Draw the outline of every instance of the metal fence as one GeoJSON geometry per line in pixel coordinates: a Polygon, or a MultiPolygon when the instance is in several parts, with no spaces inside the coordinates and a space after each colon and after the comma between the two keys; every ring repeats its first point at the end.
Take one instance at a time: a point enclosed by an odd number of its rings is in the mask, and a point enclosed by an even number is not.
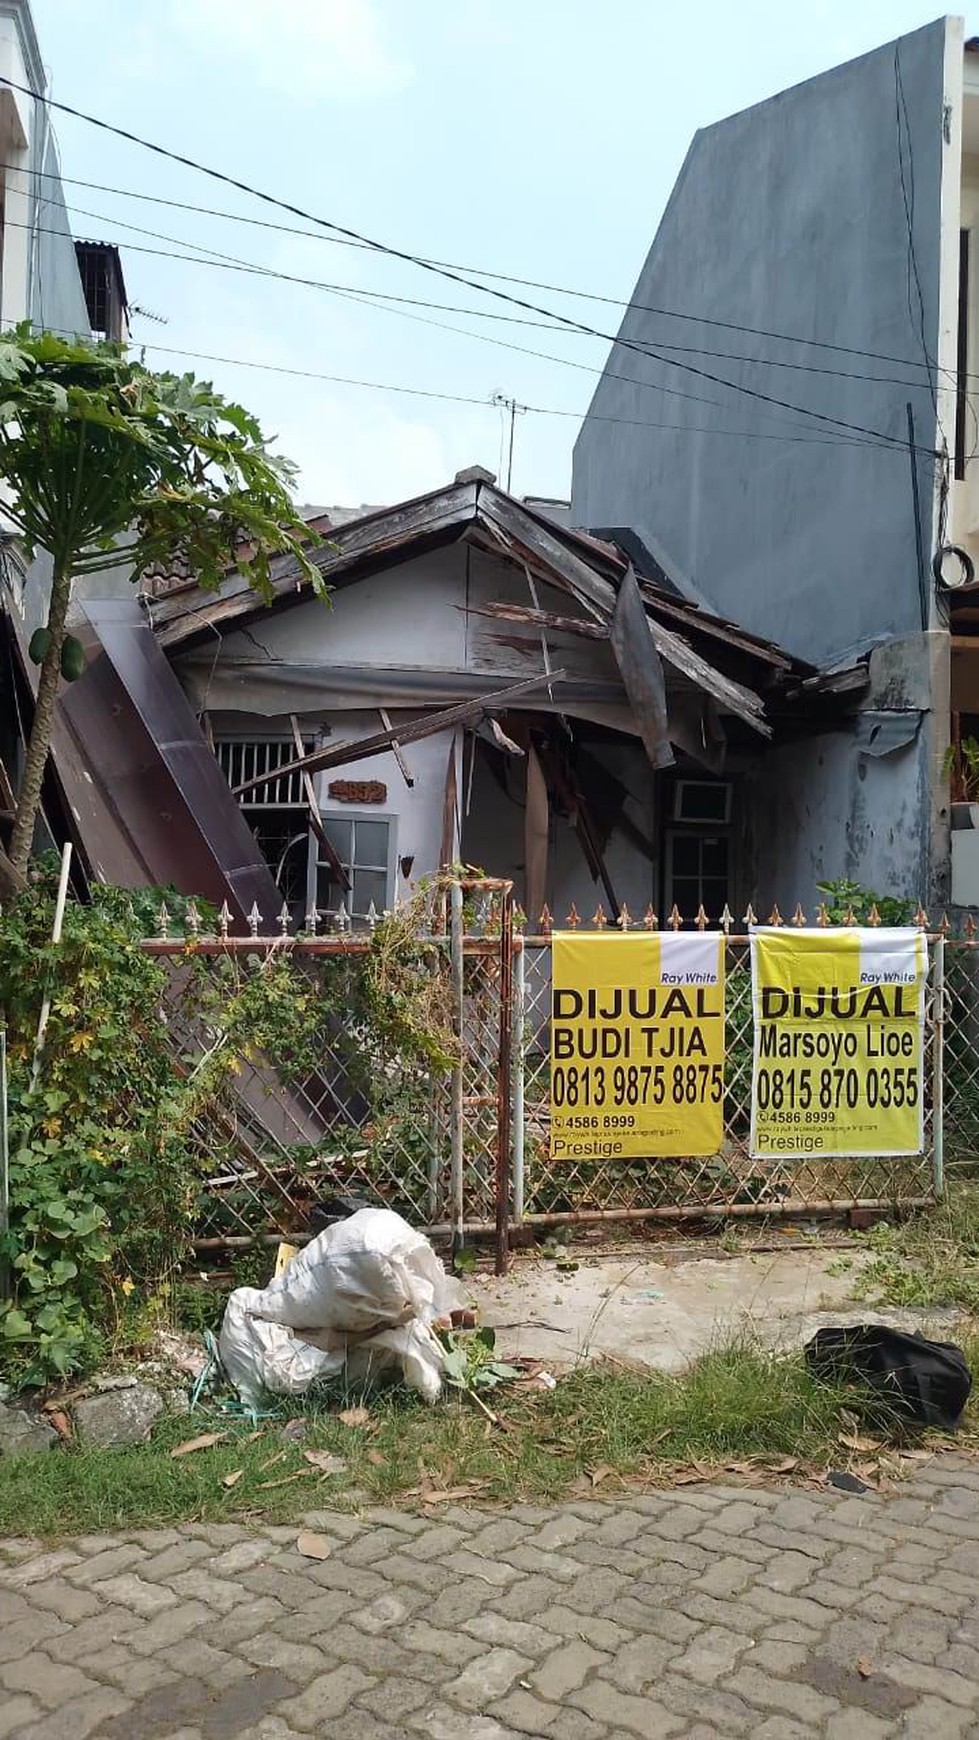
{"type": "MultiPolygon", "coordinates": [[[[329,934],[290,935],[285,914],[277,937],[261,937],[256,913],[246,936],[233,936],[225,914],[216,936],[157,937],[144,946],[170,960],[170,1021],[182,1068],[193,1069],[216,1040],[187,974],[192,954],[197,983],[224,973],[237,986],[286,956],[302,968],[315,1061],[291,1067],[260,1052],[237,1057],[231,1090],[203,1111],[194,1132],[209,1185],[199,1245],[203,1250],[313,1232],[336,1194],[388,1203],[416,1224],[461,1238],[464,1231],[496,1232],[498,1261],[504,1263],[510,1226],[649,1217],[708,1220],[734,1215],[796,1215],[833,1209],[920,1204],[942,1191],[946,1169],[968,1172],[979,1162],[979,946],[971,920],[957,937],[945,922],[933,929],[920,909],[916,921],[927,935],[925,1151],[913,1157],[751,1159],[748,1149],[752,1039],[748,940],[725,914],[727,1054],[723,1144],[710,1158],[555,1160],[549,1144],[549,1052],[551,921],[545,912],[537,936],[516,931],[509,883],[468,879],[440,892],[418,921],[417,948],[452,1013],[459,1060],[451,1071],[410,1062],[379,1045],[357,994],[379,919],[355,931],[342,912],[329,934]]],[[[684,923],[675,909],[667,924],[677,930],[684,923]]],[[[658,927],[650,912],[639,927],[658,927]]],[[[807,923],[799,908],[790,923],[807,923]]],[[[635,928],[627,913],[618,927],[635,928]]],[[[581,925],[573,910],[566,927],[581,925]]],[[[600,909],[592,924],[608,924],[600,909]]],[[[830,923],[824,908],[814,922],[830,923]]]]}

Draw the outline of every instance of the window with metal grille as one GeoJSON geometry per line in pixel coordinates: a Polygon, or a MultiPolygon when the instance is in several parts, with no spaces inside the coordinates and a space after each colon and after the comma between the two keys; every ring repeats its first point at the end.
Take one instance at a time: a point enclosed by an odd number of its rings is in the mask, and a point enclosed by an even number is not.
{"type": "Polygon", "coordinates": [[[366,918],[372,905],[378,916],[392,905],[393,892],[394,818],[386,816],[345,816],[330,813],[323,815],[323,829],[346,873],[351,886],[349,892],[344,892],[338,883],[334,868],[320,852],[317,864],[317,905],[321,911],[337,912],[342,900],[350,916],[366,918]]]}
{"type": "MultiPolygon", "coordinates": [[[[215,754],[232,790],[248,781],[257,780],[261,782],[239,796],[239,804],[246,810],[308,807],[302,772],[281,773],[277,771],[298,758],[294,740],[285,738],[260,740],[227,738],[215,740],[215,754]]],[[[309,754],[313,747],[312,740],[303,740],[303,754],[309,754]]]]}

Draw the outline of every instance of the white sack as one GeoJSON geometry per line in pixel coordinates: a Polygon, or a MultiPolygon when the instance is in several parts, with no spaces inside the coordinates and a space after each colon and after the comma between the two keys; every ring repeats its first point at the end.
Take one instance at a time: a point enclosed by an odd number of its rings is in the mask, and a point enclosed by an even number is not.
{"type": "Polygon", "coordinates": [[[256,1410],[264,1393],[299,1396],[314,1383],[340,1374],[344,1363],[342,1354],[324,1352],[296,1339],[290,1330],[263,1320],[253,1314],[254,1304],[263,1297],[259,1289],[245,1287],[234,1290],[228,1299],[218,1343],[220,1357],[225,1373],[247,1406],[256,1410]]]}
{"type": "Polygon", "coordinates": [[[362,1384],[387,1369],[400,1369],[407,1384],[429,1401],[436,1400],[441,1390],[442,1348],[429,1325],[464,1304],[462,1288],[448,1275],[428,1240],[392,1211],[368,1208],[325,1230],[293,1258],[281,1275],[264,1289],[238,1288],[229,1298],[218,1347],[225,1370],[246,1403],[254,1407],[262,1390],[275,1394],[298,1395],[315,1383],[345,1372],[349,1380],[362,1384]]]}

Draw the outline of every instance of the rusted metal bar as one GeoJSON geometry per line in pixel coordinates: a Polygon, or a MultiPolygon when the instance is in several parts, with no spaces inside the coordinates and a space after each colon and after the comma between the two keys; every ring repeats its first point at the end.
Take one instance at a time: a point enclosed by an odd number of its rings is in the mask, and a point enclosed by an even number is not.
{"type": "Polygon", "coordinates": [[[944,1139],[944,1039],[945,1017],[945,959],[946,939],[940,935],[933,945],[932,1068],[932,1118],[931,1125],[933,1178],[935,1198],[941,1201],[945,1193],[944,1139]]]}
{"type": "Polygon", "coordinates": [[[453,1005],[458,1052],[452,1075],[451,1148],[450,1195],[453,1226],[452,1243],[453,1260],[459,1255],[464,1241],[464,1086],[465,1030],[463,929],[463,892],[461,884],[453,882],[450,891],[450,935],[453,1005]]]}
{"type": "Polygon", "coordinates": [[[891,1212],[896,1209],[932,1207],[934,1199],[928,1195],[893,1199],[865,1199],[850,1197],[823,1200],[787,1199],[772,1203],[731,1204],[726,1202],[601,1210],[584,1209],[580,1211],[524,1214],[524,1226],[545,1226],[629,1221],[646,1219],[671,1220],[714,1220],[728,1218],[783,1218],[788,1215],[836,1214],[854,1209],[891,1212]]]}
{"type": "Polygon", "coordinates": [[[497,1079],[498,1108],[497,1113],[495,1184],[496,1242],[495,1273],[505,1275],[509,1266],[510,1168],[510,1136],[513,1015],[513,886],[503,889],[501,900],[499,1014],[499,1045],[497,1079]]]}

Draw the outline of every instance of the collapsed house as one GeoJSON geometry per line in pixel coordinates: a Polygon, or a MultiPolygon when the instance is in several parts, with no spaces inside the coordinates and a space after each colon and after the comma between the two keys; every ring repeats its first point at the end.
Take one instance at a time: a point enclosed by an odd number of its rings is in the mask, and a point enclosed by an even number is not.
{"type": "Polygon", "coordinates": [[[263,604],[236,570],[217,593],[202,591],[186,573],[144,582],[141,598],[86,600],[87,670],[62,693],[52,760],[67,822],[93,875],[127,885],[168,885],[273,919],[285,903],[297,924],[311,912],[360,920],[391,907],[417,879],[458,861],[513,880],[527,915],[581,909],[705,912],[713,922],[751,900],[812,892],[774,888],[766,854],[765,758],[791,739],[830,729],[869,683],[866,665],[823,678],[805,663],[700,607],[646,546],[573,532],[500,489],[477,467],[443,489],[328,529],[313,556],[332,592],[327,604],[314,596],[288,559],[273,567],[273,601],[263,604]]]}

